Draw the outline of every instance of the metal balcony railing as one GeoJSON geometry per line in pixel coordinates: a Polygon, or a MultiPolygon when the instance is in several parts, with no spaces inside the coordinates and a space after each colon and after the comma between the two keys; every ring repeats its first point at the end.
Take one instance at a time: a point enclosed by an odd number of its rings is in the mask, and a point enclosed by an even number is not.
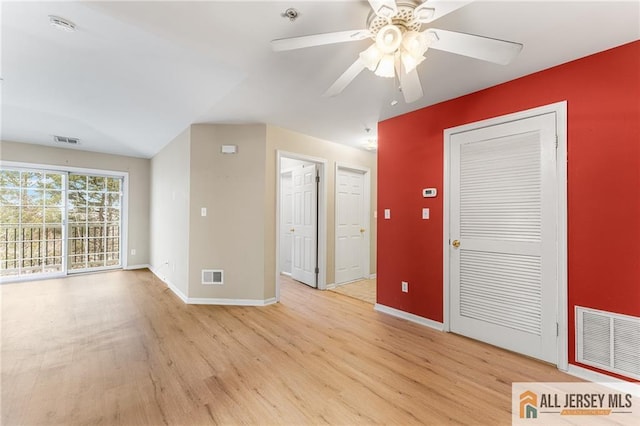
{"type": "MultiPolygon", "coordinates": [[[[63,225],[59,224],[35,225],[20,226],[3,224],[0,228],[0,276],[14,276],[26,274],[57,272],[62,271],[64,250],[63,225]]],[[[116,266],[120,264],[120,246],[119,225],[96,224],[96,225],[77,224],[71,226],[67,249],[68,269],[73,270],[88,269],[109,266],[116,266]]]]}

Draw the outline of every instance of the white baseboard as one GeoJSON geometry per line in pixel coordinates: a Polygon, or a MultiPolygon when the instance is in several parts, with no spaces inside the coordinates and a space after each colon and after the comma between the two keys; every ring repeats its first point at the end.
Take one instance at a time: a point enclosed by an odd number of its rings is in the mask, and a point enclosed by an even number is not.
{"type": "Polygon", "coordinates": [[[218,305],[241,306],[266,306],[277,302],[276,297],[264,300],[258,299],[237,299],[215,298],[189,298],[176,286],[167,279],[159,275],[153,268],[149,267],[152,273],[160,280],[167,285],[169,289],[181,299],[185,304],[204,305],[218,305]]]}
{"type": "Polygon", "coordinates": [[[165,277],[160,275],[159,272],[163,265],[159,268],[154,268],[150,266],[149,268],[154,275],[161,281],[166,284],[168,288],[186,304],[188,303],[188,297],[176,286],[165,277]]]}
{"type": "Polygon", "coordinates": [[[566,373],[582,379],[609,387],[621,392],[630,393],[634,394],[636,396],[640,397],[640,385],[637,383],[627,381],[601,373],[578,366],[569,364],[566,373]]]}
{"type": "Polygon", "coordinates": [[[276,298],[271,298],[266,300],[254,299],[233,299],[211,298],[188,298],[185,303],[189,304],[202,305],[214,305],[237,306],[266,306],[271,304],[276,303],[276,298]]]}
{"type": "Polygon", "coordinates": [[[393,308],[383,305],[376,303],[373,310],[406,320],[441,331],[445,330],[442,323],[435,321],[413,314],[393,308]]]}
{"type": "Polygon", "coordinates": [[[375,279],[377,278],[377,274],[375,272],[374,274],[370,274],[369,277],[369,279],[375,279]]]}
{"type": "Polygon", "coordinates": [[[152,269],[151,265],[147,264],[140,264],[138,265],[128,265],[124,268],[122,269],[127,270],[148,269],[152,269]]]}
{"type": "Polygon", "coordinates": [[[168,280],[165,278],[161,278],[159,277],[168,287],[171,291],[181,299],[184,303],[188,303],[188,297],[176,286],[168,280]]]}

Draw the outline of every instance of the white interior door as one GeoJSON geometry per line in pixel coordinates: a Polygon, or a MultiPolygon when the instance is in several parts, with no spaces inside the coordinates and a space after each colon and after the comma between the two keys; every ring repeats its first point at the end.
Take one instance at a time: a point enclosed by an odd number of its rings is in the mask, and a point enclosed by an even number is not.
{"type": "Polygon", "coordinates": [[[365,278],[365,256],[368,256],[368,244],[366,244],[365,233],[368,229],[365,225],[365,218],[364,173],[357,171],[342,168],[338,168],[336,178],[336,259],[336,284],[344,283],[365,278]]]}
{"type": "Polygon", "coordinates": [[[289,171],[281,174],[281,180],[280,221],[280,272],[291,276],[292,268],[292,258],[293,244],[292,240],[293,230],[293,184],[292,173],[289,171]]]}
{"type": "Polygon", "coordinates": [[[557,364],[557,307],[558,287],[557,218],[556,131],[555,113],[550,113],[450,135],[450,144],[450,326],[451,331],[557,364]]]}
{"type": "Polygon", "coordinates": [[[297,167],[292,171],[293,187],[293,238],[292,277],[296,280],[317,288],[317,186],[317,175],[315,163],[297,167]]]}

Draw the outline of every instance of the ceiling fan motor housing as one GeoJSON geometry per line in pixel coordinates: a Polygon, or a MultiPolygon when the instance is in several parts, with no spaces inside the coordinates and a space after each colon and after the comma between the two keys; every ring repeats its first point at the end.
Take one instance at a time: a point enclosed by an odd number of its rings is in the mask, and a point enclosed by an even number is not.
{"type": "Polygon", "coordinates": [[[413,12],[420,2],[416,1],[406,2],[397,2],[397,14],[391,18],[391,23],[388,19],[379,16],[372,12],[370,14],[367,20],[367,25],[369,30],[374,38],[381,29],[390,24],[397,26],[402,32],[407,31],[420,31],[423,24],[414,19],[413,12]]]}

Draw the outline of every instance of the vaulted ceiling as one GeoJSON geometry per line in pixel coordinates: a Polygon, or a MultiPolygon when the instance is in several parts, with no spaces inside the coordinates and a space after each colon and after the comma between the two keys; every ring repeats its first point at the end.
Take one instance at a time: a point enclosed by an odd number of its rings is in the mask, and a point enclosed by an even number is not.
{"type": "Polygon", "coordinates": [[[626,43],[640,39],[640,3],[636,1],[475,1],[434,22],[430,26],[523,43],[524,49],[510,65],[502,66],[431,49],[418,70],[425,94],[419,101],[406,105],[393,79],[380,78],[365,69],[339,96],[327,98],[321,95],[371,42],[366,40],[275,53],[269,44],[272,39],[336,31],[365,28],[370,8],[368,1],[210,1],[2,2],[2,69],[2,140],[53,145],[53,134],[81,139],[77,149],[145,157],[151,157],[191,123],[269,123],[327,140],[359,147],[374,135],[378,121],[447,100],[626,43]],[[76,24],[77,32],[63,32],[49,25],[49,14],[65,18],[76,24]],[[294,22],[281,15],[291,6],[300,13],[294,22]]]}

